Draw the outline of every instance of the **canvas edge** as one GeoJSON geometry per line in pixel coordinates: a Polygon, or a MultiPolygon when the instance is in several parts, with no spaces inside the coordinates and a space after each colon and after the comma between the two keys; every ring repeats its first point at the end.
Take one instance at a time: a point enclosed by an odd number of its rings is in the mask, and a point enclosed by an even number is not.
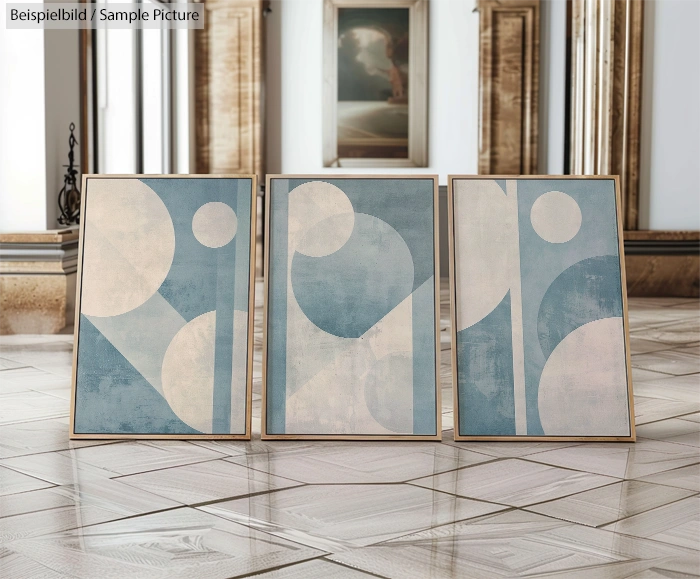
{"type": "Polygon", "coordinates": [[[341,174],[327,173],[325,174],[268,174],[266,179],[265,200],[264,270],[263,340],[261,435],[261,440],[344,440],[417,441],[442,441],[442,418],[440,372],[440,340],[439,247],[439,176],[434,174],[397,175],[341,174]],[[435,314],[436,385],[436,435],[368,435],[364,434],[344,435],[294,434],[267,434],[267,403],[268,313],[270,245],[269,241],[271,214],[271,183],[272,179],[307,179],[312,180],[335,179],[390,179],[433,180],[434,237],[433,250],[435,285],[435,314]]]}
{"type": "Polygon", "coordinates": [[[203,434],[199,435],[175,434],[88,434],[75,432],[75,408],[77,389],[77,367],[82,276],[87,185],[88,179],[140,179],[144,178],[181,179],[195,178],[202,179],[251,179],[251,268],[252,274],[249,285],[249,304],[254,302],[255,287],[254,260],[256,240],[255,233],[257,218],[257,175],[251,174],[82,174],[81,204],[76,291],[71,390],[69,422],[69,440],[250,440],[252,435],[252,358],[254,347],[253,339],[254,323],[254,307],[249,309],[248,348],[247,359],[248,365],[246,379],[246,405],[245,434],[203,434]]]}
{"type": "Polygon", "coordinates": [[[457,345],[456,296],[455,282],[456,268],[455,256],[456,254],[455,242],[454,213],[454,201],[453,180],[452,176],[448,176],[448,242],[449,252],[448,256],[449,266],[449,281],[451,349],[450,356],[452,376],[453,418],[453,434],[454,440],[458,440],[459,422],[458,385],[457,362],[457,345]]]}
{"type": "MultiPolygon", "coordinates": [[[[503,442],[636,442],[631,359],[629,341],[629,329],[624,250],[623,230],[619,176],[615,175],[457,175],[449,174],[447,178],[448,182],[448,212],[453,210],[453,180],[483,180],[502,179],[525,180],[610,180],[614,181],[620,271],[621,275],[621,291],[623,307],[623,330],[624,334],[630,434],[626,436],[468,436],[459,434],[458,409],[458,390],[454,385],[458,379],[457,372],[456,351],[454,357],[453,370],[454,424],[453,435],[456,442],[478,441],[503,442]]],[[[456,263],[456,249],[454,245],[454,229],[449,234],[451,272],[456,263]]],[[[450,314],[454,325],[456,316],[456,285],[453,289],[451,277],[451,300],[455,300],[450,314]]],[[[454,340],[452,346],[456,345],[454,340]]]]}

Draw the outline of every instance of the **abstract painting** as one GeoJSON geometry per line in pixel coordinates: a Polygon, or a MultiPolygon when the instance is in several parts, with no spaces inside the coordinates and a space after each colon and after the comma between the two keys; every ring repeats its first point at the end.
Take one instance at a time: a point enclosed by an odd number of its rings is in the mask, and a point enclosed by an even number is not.
{"type": "Polygon", "coordinates": [[[324,164],[347,166],[425,166],[426,73],[427,53],[427,2],[423,0],[386,0],[363,6],[353,0],[325,0],[325,75],[326,147],[324,164]]]}
{"type": "Polygon", "coordinates": [[[437,251],[436,224],[437,181],[435,177],[303,177],[269,176],[267,185],[266,302],[263,365],[263,438],[342,438],[387,439],[408,437],[439,440],[440,436],[438,374],[437,251]]]}
{"type": "Polygon", "coordinates": [[[169,176],[129,177],[86,176],[83,183],[80,261],[71,419],[71,438],[250,438],[250,390],[252,370],[253,267],[255,210],[255,180],[254,176],[230,177],[169,176]]]}
{"type": "Polygon", "coordinates": [[[453,382],[455,398],[455,439],[466,440],[483,438],[590,439],[634,440],[624,269],[622,257],[620,207],[616,178],[517,178],[449,177],[449,194],[453,313],[453,382]]]}

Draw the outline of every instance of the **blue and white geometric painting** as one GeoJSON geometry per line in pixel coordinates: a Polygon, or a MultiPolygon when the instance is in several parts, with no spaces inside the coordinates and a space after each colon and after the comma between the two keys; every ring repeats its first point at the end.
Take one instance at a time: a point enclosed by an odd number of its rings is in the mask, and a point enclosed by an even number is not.
{"type": "Polygon", "coordinates": [[[248,399],[250,299],[251,294],[251,229],[254,195],[253,178],[126,178],[88,177],[85,185],[80,306],[73,408],[72,435],[157,436],[191,437],[216,435],[249,436],[248,399]]]}
{"type": "Polygon", "coordinates": [[[456,344],[456,437],[593,437],[630,438],[634,436],[630,415],[630,394],[625,335],[626,323],[624,311],[615,184],[614,179],[476,179],[452,177],[454,291],[456,344]]]}
{"type": "Polygon", "coordinates": [[[269,179],[269,221],[266,372],[263,436],[268,437],[288,436],[393,437],[406,436],[439,437],[436,366],[436,303],[435,178],[294,178],[274,177],[269,179]]]}

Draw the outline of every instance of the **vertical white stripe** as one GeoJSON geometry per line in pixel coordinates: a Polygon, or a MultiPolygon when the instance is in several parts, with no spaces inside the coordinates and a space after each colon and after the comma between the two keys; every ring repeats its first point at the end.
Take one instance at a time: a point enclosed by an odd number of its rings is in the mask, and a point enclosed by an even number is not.
{"type": "Polygon", "coordinates": [[[519,238],[518,208],[517,197],[517,180],[507,180],[506,185],[507,196],[510,203],[510,210],[514,216],[516,225],[512,230],[513,240],[511,253],[509,260],[511,307],[512,340],[513,360],[514,388],[515,416],[516,435],[527,435],[526,395],[525,382],[522,307],[519,238]]]}

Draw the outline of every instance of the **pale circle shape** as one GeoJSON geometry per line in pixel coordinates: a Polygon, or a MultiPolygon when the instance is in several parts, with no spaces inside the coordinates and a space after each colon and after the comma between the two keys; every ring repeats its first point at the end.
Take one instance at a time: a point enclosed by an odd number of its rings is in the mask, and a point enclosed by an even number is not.
{"type": "Polygon", "coordinates": [[[353,206],[346,194],[338,187],[323,181],[312,181],[301,184],[289,193],[288,231],[290,251],[295,250],[310,257],[322,257],[334,253],[346,243],[353,231],[355,219],[353,206]]]}
{"type": "Polygon", "coordinates": [[[130,311],[140,306],[156,293],[169,273],[175,251],[175,232],[169,212],[162,200],[153,190],[138,179],[90,179],[86,199],[83,267],[82,271],[81,312],[88,316],[106,317],[119,315],[130,311]]]}
{"type": "Polygon", "coordinates": [[[551,243],[564,243],[570,241],[579,232],[582,221],[582,216],[580,208],[576,201],[570,196],[562,192],[556,191],[550,191],[537,198],[532,207],[530,216],[532,225],[537,234],[543,239],[551,243]]]}
{"type": "Polygon", "coordinates": [[[322,257],[330,255],[343,247],[348,240],[353,230],[355,219],[355,213],[339,213],[326,218],[316,223],[307,230],[305,235],[297,242],[296,251],[304,255],[311,257],[322,257]]]}
{"type": "Polygon", "coordinates": [[[237,216],[230,206],[221,202],[210,202],[201,206],[196,212],[192,221],[192,230],[195,237],[202,245],[212,248],[218,248],[227,245],[234,237],[237,231],[237,216]]]}
{"type": "Polygon", "coordinates": [[[177,416],[189,426],[203,433],[212,433],[215,350],[215,338],[216,312],[212,311],[201,315],[188,322],[175,336],[168,347],[163,361],[161,378],[164,397],[177,416]]]}
{"type": "Polygon", "coordinates": [[[462,330],[479,322],[500,303],[508,291],[519,260],[518,245],[517,199],[514,195],[508,196],[495,180],[455,180],[454,209],[456,254],[460,258],[455,260],[455,281],[460,290],[457,295],[457,331],[462,330]]]}
{"type": "Polygon", "coordinates": [[[546,436],[628,436],[630,432],[624,336],[622,318],[614,317],[593,321],[581,326],[568,335],[556,347],[545,364],[540,380],[538,395],[538,405],[540,420],[546,436]]]}

